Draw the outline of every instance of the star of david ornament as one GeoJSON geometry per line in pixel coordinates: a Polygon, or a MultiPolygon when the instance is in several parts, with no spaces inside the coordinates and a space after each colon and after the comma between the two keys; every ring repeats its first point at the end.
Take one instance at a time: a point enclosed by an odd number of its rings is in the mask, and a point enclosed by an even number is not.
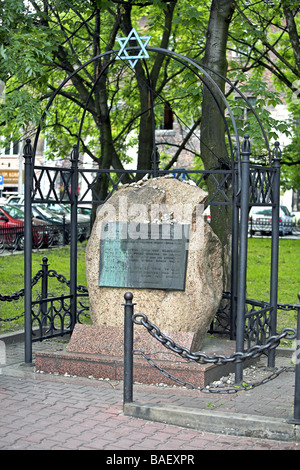
{"type": "Polygon", "coordinates": [[[151,37],[147,36],[140,37],[134,27],[126,38],[117,38],[120,45],[120,50],[116,58],[116,60],[124,59],[122,60],[128,60],[132,68],[134,68],[138,60],[142,58],[149,58],[149,54],[146,50],[146,46],[147,46],[151,37]],[[130,55],[126,49],[127,45],[129,48],[129,40],[136,40],[141,49],[137,55],[130,55]]]}

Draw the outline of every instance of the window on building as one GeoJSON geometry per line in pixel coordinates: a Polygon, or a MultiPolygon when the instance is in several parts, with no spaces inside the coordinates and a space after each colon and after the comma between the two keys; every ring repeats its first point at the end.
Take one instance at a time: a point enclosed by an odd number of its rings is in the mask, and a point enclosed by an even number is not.
{"type": "Polygon", "coordinates": [[[10,146],[5,148],[5,155],[17,156],[19,153],[19,141],[14,141],[16,142],[11,142],[10,146]]]}
{"type": "Polygon", "coordinates": [[[237,50],[233,50],[232,53],[232,58],[234,59],[238,59],[243,58],[244,54],[241,52],[237,50]]]}
{"type": "Polygon", "coordinates": [[[299,190],[293,191],[292,200],[292,211],[300,211],[300,189],[297,189],[299,190]]]}
{"type": "MultiPolygon", "coordinates": [[[[239,97],[235,97],[236,104],[236,108],[235,112],[236,118],[244,121],[248,118],[250,113],[251,113],[251,109],[247,104],[242,98],[238,96],[239,97]]],[[[256,97],[247,97],[247,99],[249,103],[252,107],[255,107],[256,101],[256,97]]]]}

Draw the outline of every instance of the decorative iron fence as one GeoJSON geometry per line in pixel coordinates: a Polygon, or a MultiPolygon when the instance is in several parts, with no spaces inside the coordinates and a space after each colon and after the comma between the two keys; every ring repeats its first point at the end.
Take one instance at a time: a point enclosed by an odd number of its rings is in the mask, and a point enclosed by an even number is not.
{"type": "MultiPolygon", "coordinates": [[[[122,185],[130,183],[139,184],[140,180],[165,176],[183,179],[188,182],[209,190],[208,206],[229,206],[232,211],[232,239],[230,321],[230,338],[236,340],[237,352],[244,351],[245,324],[255,324],[246,318],[247,309],[246,286],[248,231],[248,215],[250,206],[259,204],[272,207],[272,229],[273,237],[271,257],[270,305],[261,307],[268,310],[267,334],[274,336],[276,332],[278,268],[279,224],[280,146],[275,144],[272,163],[268,168],[250,164],[249,158],[251,153],[249,136],[245,135],[241,151],[232,161],[231,167],[223,166],[209,170],[162,170],[157,161],[151,170],[84,169],[79,167],[79,153],[77,145],[74,145],[70,158],[70,168],[40,167],[34,165],[34,152],[28,139],[24,148],[25,186],[25,209],[26,219],[25,242],[25,293],[25,356],[28,363],[32,362],[31,339],[31,272],[29,273],[32,246],[31,239],[31,205],[35,203],[62,202],[69,204],[71,213],[70,286],[69,292],[70,298],[71,330],[76,323],[77,307],[77,242],[78,234],[77,211],[78,204],[102,205],[122,185]],[[78,193],[79,180],[85,183],[86,189],[78,193]],[[99,181],[103,192],[99,191],[99,181]]],[[[269,366],[274,368],[275,358],[271,351],[269,357],[269,366]]],[[[242,377],[242,364],[237,363],[236,374],[242,377]]],[[[268,335],[255,333],[251,336],[261,338],[268,335]]],[[[219,318],[223,315],[225,310],[222,306],[219,318]]]]}
{"type": "MultiPolygon", "coordinates": [[[[37,296],[36,300],[32,301],[31,319],[32,335],[32,341],[34,342],[52,338],[71,334],[73,330],[74,326],[70,311],[70,307],[73,296],[69,294],[64,293],[60,295],[56,295],[50,292],[48,282],[50,278],[55,279],[60,283],[65,285],[69,290],[70,281],[63,275],[49,269],[48,261],[47,257],[43,257],[42,268],[33,276],[31,286],[33,287],[37,285],[40,280],[41,284],[40,292],[37,296]]],[[[89,321],[89,306],[88,291],[85,286],[79,285],[77,288],[77,296],[78,300],[77,304],[76,319],[76,323],[83,323],[89,321]]],[[[11,295],[0,295],[0,302],[9,302],[16,301],[23,298],[26,290],[23,289],[11,295]]],[[[0,318],[0,322],[12,322],[25,316],[23,311],[19,314],[8,318],[0,318]]]]}
{"type": "MultiPolygon", "coordinates": [[[[160,170],[156,176],[153,170],[145,170],[91,169],[77,168],[78,178],[81,182],[81,186],[84,188],[78,196],[77,204],[103,204],[110,198],[112,194],[125,184],[137,183],[143,179],[159,177],[168,175],[177,179],[182,179],[198,186],[206,188],[209,179],[214,190],[208,201],[208,205],[231,205],[232,176],[233,172],[231,169],[195,170],[184,169],[160,170]],[[99,178],[106,180],[108,190],[104,197],[100,196],[96,189],[99,178]]],[[[67,189],[71,187],[71,168],[62,168],[39,166],[34,166],[32,203],[37,203],[52,202],[54,201],[67,204],[71,204],[71,198],[70,191],[65,190],[61,191],[61,180],[65,184],[67,189]],[[50,188],[43,194],[42,187],[50,188]]]]}
{"type": "MultiPolygon", "coordinates": [[[[47,257],[43,257],[42,269],[37,272],[32,279],[32,288],[41,280],[41,287],[40,292],[32,303],[32,340],[33,342],[58,336],[62,336],[71,334],[74,326],[72,320],[70,312],[70,305],[72,297],[69,293],[64,293],[60,295],[56,295],[50,292],[48,285],[49,279],[56,279],[59,283],[64,284],[67,288],[66,292],[69,292],[70,281],[63,274],[59,274],[54,270],[50,270],[47,257]]],[[[248,349],[254,346],[265,344],[270,336],[270,317],[272,309],[270,303],[247,298],[246,300],[245,331],[244,339],[247,344],[248,349]]],[[[208,331],[209,334],[215,334],[230,335],[231,292],[224,292],[222,299],[221,306],[217,312],[212,322],[208,331]]],[[[83,323],[90,320],[89,307],[88,287],[81,285],[77,285],[77,298],[76,323],[83,323]]],[[[17,292],[10,295],[0,295],[0,302],[12,302],[24,297],[24,287],[17,292]]],[[[297,312],[297,304],[278,304],[276,309],[284,311],[292,311],[297,312]]],[[[10,318],[0,318],[0,322],[11,322],[24,317],[24,312],[10,318]]]]}

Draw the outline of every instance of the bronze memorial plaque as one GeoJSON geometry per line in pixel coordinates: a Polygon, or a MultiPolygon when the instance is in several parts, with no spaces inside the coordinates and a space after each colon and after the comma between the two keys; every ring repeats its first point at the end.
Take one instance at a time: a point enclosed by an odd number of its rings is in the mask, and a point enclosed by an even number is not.
{"type": "Polygon", "coordinates": [[[156,224],[129,222],[103,222],[100,243],[100,255],[99,286],[104,287],[139,288],[181,290],[185,288],[189,233],[189,225],[179,224],[172,225],[168,224],[156,224]]]}

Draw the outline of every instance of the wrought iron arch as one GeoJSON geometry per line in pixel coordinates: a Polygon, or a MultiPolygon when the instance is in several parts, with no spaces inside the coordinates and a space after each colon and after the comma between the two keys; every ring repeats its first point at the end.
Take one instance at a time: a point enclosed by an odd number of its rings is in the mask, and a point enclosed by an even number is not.
{"type": "MultiPolygon", "coordinates": [[[[268,139],[261,122],[255,110],[251,104],[238,88],[227,79],[206,66],[193,59],[172,51],[156,47],[147,47],[148,52],[161,54],[171,58],[188,68],[194,73],[211,94],[222,115],[227,133],[231,156],[231,169],[232,181],[238,180],[238,186],[233,185],[233,195],[236,200],[232,203],[234,212],[233,225],[239,226],[238,214],[241,207],[241,231],[239,235],[236,227],[232,243],[232,254],[233,258],[232,265],[235,270],[234,274],[232,298],[235,302],[239,334],[239,348],[243,349],[244,333],[246,288],[245,269],[247,262],[247,250],[243,249],[247,246],[247,228],[249,200],[249,167],[250,145],[248,135],[242,146],[240,146],[240,138],[233,112],[224,94],[212,77],[214,73],[231,86],[243,99],[252,111],[260,126],[269,155],[270,151],[268,139]],[[224,107],[227,112],[232,124],[235,141],[235,149],[226,121],[225,113],[221,111],[224,107]],[[238,240],[243,250],[238,255],[238,240]]],[[[77,142],[72,151],[72,165],[71,172],[75,181],[72,185],[71,205],[72,209],[71,255],[70,266],[71,275],[70,286],[71,301],[73,311],[72,316],[74,323],[76,314],[77,253],[77,199],[75,194],[76,180],[78,173],[78,152],[81,134],[90,99],[99,80],[117,58],[121,49],[107,51],[90,59],[79,67],[62,81],[49,100],[41,118],[41,123],[45,118],[56,97],[67,83],[78,73],[97,59],[108,57],[109,59],[93,86],[85,103],[79,127],[77,142]]],[[[27,216],[25,220],[25,272],[25,308],[25,362],[31,362],[31,235],[32,231],[31,220],[31,211],[33,175],[37,145],[41,130],[41,124],[39,124],[35,137],[33,148],[28,143],[24,150],[25,164],[25,212],[27,216]]],[[[272,205],[274,211],[278,210],[278,167],[273,171],[276,178],[277,189],[271,195],[266,204],[272,205]]],[[[276,296],[273,289],[271,309],[275,309],[276,296]]],[[[273,246],[274,255],[272,263],[276,265],[276,249],[276,242],[273,246]]],[[[274,221],[274,229],[277,220],[275,216],[274,221]]],[[[127,50],[134,50],[138,48],[132,47],[127,50]]]]}
{"type": "MultiPolygon", "coordinates": [[[[232,87],[246,103],[251,110],[260,126],[269,155],[271,155],[268,139],[263,126],[253,106],[244,94],[226,77],[194,59],[188,57],[178,53],[161,48],[148,46],[146,51],[158,53],[171,58],[181,63],[192,71],[202,82],[208,89],[212,95],[217,105],[221,111],[217,98],[220,98],[228,112],[233,126],[236,143],[236,148],[235,148],[237,160],[240,160],[240,146],[238,144],[240,136],[239,136],[234,115],[225,96],[212,77],[213,73],[232,87]],[[218,97],[212,90],[213,87],[218,93],[218,97]],[[197,70],[197,73],[193,68],[194,66],[197,70]],[[203,78],[199,73],[200,71],[203,75],[203,78]]],[[[107,51],[93,57],[80,66],[61,82],[49,100],[45,109],[41,117],[41,121],[44,120],[56,97],[67,83],[78,73],[96,60],[109,56],[114,55],[108,62],[98,76],[90,92],[85,104],[79,128],[77,143],[79,149],[80,137],[85,116],[87,111],[87,107],[98,82],[111,64],[115,62],[121,49],[107,51]]],[[[41,124],[39,124],[35,137],[33,148],[33,156],[35,156],[38,141],[41,129],[41,124]]],[[[233,148],[231,142],[230,134],[228,131],[228,137],[230,142],[231,152],[233,156],[233,148]]],[[[136,47],[128,47],[127,50],[136,50],[136,47]]]]}

